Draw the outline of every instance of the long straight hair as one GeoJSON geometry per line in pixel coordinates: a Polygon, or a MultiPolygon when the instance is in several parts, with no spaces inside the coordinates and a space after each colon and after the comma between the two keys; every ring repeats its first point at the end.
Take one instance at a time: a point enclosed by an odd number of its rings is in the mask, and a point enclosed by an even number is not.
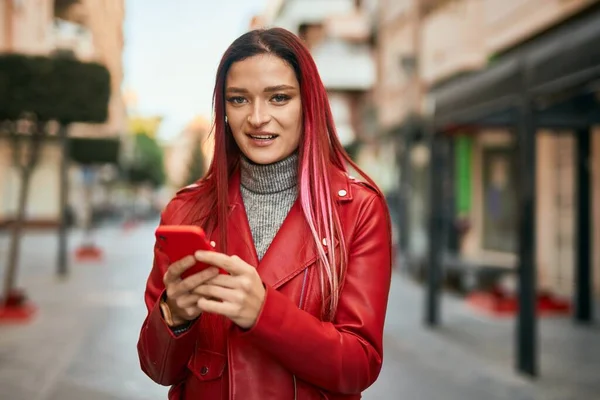
{"type": "Polygon", "coordinates": [[[205,177],[198,182],[198,188],[191,194],[195,200],[194,210],[196,219],[210,230],[218,226],[220,243],[218,250],[227,251],[226,236],[228,196],[228,181],[239,165],[240,151],[226,122],[225,115],[225,83],[229,70],[234,63],[256,55],[271,54],[283,59],[294,71],[300,86],[303,118],[303,132],[299,147],[299,196],[303,213],[312,235],[319,257],[321,291],[323,296],[323,318],[329,320],[333,318],[338,305],[340,289],[346,272],[348,262],[347,245],[343,235],[339,214],[335,205],[336,199],[330,183],[330,175],[335,168],[346,173],[349,165],[368,182],[376,187],[375,183],[351,160],[338,139],[326,91],[310,52],[296,35],[282,28],[252,30],[237,38],[225,52],[218,67],[213,95],[214,122],[212,129],[214,136],[214,156],[205,177]],[[334,251],[334,243],[339,243],[339,251],[334,251]]]}

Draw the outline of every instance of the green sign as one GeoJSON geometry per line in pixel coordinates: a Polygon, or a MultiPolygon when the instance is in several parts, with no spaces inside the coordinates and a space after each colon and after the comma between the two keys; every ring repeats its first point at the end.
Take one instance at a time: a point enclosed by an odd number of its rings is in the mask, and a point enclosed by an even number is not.
{"type": "Polygon", "coordinates": [[[469,213],[471,209],[472,193],[472,139],[468,136],[463,135],[457,137],[455,143],[455,175],[456,209],[459,215],[463,215],[469,213]]]}

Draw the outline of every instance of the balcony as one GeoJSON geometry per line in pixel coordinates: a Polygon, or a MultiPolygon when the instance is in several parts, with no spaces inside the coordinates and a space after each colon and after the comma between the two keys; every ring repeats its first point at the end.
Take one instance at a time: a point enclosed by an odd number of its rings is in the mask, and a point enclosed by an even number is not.
{"type": "Polygon", "coordinates": [[[312,54],[319,71],[322,81],[328,90],[347,90],[356,91],[369,90],[374,85],[376,78],[376,72],[375,61],[370,48],[367,44],[353,44],[340,40],[325,40],[312,50],[312,54]],[[352,65],[352,69],[347,67],[352,65]]]}
{"type": "Polygon", "coordinates": [[[86,27],[76,23],[56,18],[52,24],[51,35],[49,35],[50,45],[51,52],[64,54],[71,53],[72,56],[83,61],[90,61],[94,59],[95,51],[91,31],[86,27]]]}
{"type": "Polygon", "coordinates": [[[283,27],[297,34],[300,26],[307,24],[322,24],[324,20],[333,15],[342,15],[352,13],[355,9],[353,0],[331,0],[319,2],[319,6],[315,7],[314,0],[288,0],[283,2],[277,10],[277,15],[273,15],[272,25],[283,27]]]}

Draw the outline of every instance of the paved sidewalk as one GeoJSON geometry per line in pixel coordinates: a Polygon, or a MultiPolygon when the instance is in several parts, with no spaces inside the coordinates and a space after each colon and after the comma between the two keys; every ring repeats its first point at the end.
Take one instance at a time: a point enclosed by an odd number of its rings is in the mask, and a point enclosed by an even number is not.
{"type": "Polygon", "coordinates": [[[540,340],[540,377],[534,381],[514,373],[514,341],[515,325],[512,319],[495,319],[475,312],[459,300],[451,296],[445,296],[442,303],[442,326],[434,331],[422,327],[422,306],[424,295],[422,288],[400,276],[394,276],[387,320],[384,368],[378,381],[365,395],[365,399],[423,399],[466,400],[470,399],[503,400],[591,400],[600,399],[600,326],[578,327],[568,318],[543,319],[539,324],[540,340]]]}
{"type": "MultiPolygon", "coordinates": [[[[125,400],[166,399],[166,389],[153,383],[140,371],[136,351],[137,335],[145,314],[142,298],[146,277],[151,264],[154,225],[148,223],[127,234],[117,228],[103,228],[97,236],[107,258],[100,264],[71,264],[71,277],[63,282],[55,280],[56,238],[48,234],[29,234],[24,241],[20,282],[40,308],[39,316],[30,325],[14,327],[0,326],[0,400],[125,400]]],[[[384,368],[377,383],[365,393],[365,400],[423,399],[466,400],[578,400],[597,399],[600,392],[600,327],[580,328],[563,318],[543,321],[540,326],[541,346],[541,378],[534,382],[514,375],[512,364],[514,324],[509,320],[494,320],[478,315],[450,296],[444,299],[444,326],[435,332],[425,329],[421,325],[422,288],[395,274],[387,322],[384,368]]],[[[8,241],[6,235],[0,235],[0,273],[4,270],[8,241]]],[[[69,242],[73,246],[78,244],[76,233],[69,242]]]]}
{"type": "MultiPolygon", "coordinates": [[[[149,226],[126,233],[117,228],[103,228],[98,235],[99,243],[105,251],[105,261],[97,264],[70,264],[71,274],[67,281],[55,279],[56,239],[52,234],[29,234],[24,240],[20,283],[40,308],[38,316],[32,324],[21,327],[0,327],[0,393],[9,393],[8,400],[119,400],[166,399],[166,389],[153,383],[141,372],[136,351],[137,336],[145,314],[143,295],[145,281],[152,259],[153,228],[149,226]]],[[[3,236],[0,240],[0,265],[4,265],[8,242],[3,236]]],[[[72,249],[80,242],[76,233],[69,240],[72,249]]]]}

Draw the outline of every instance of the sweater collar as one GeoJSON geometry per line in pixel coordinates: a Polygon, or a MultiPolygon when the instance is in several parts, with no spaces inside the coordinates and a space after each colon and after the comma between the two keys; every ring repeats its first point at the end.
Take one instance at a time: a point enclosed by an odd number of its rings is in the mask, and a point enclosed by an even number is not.
{"type": "Polygon", "coordinates": [[[259,194],[278,193],[292,188],[297,185],[298,177],[298,154],[296,152],[286,158],[272,164],[255,164],[244,156],[241,156],[240,171],[241,186],[250,191],[259,194]]]}

